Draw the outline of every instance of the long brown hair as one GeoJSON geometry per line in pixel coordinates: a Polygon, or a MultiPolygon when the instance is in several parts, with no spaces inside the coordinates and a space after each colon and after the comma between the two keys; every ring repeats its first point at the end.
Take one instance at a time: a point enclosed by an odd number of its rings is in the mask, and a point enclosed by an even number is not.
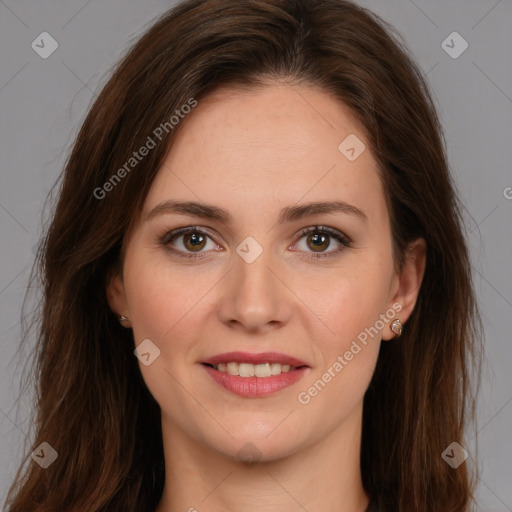
{"type": "Polygon", "coordinates": [[[472,504],[476,472],[468,471],[469,460],[453,470],[440,455],[454,441],[464,446],[464,427],[474,416],[476,383],[480,375],[481,329],[473,289],[460,207],[448,169],[443,135],[427,84],[395,30],[372,13],[345,0],[187,0],[164,14],[125,55],[90,109],[78,135],[61,176],[56,205],[31,276],[37,278],[43,295],[32,325],[36,327],[36,348],[32,372],[35,389],[33,440],[5,501],[11,512],[46,512],[153,511],[160,499],[164,483],[164,464],[159,407],[146,387],[140,373],[131,330],[122,328],[108,306],[105,290],[109,274],[119,265],[123,240],[140,213],[145,197],[176,133],[187,120],[172,128],[168,120],[193,99],[198,102],[218,86],[258,87],[275,79],[319,88],[350,107],[367,132],[369,146],[379,165],[391,220],[395,261],[400,266],[409,241],[423,236],[427,245],[427,266],[416,306],[402,338],[382,344],[375,373],[364,399],[361,471],[365,491],[387,509],[399,512],[463,512],[472,504]],[[158,126],[167,126],[154,148],[119,180],[111,180],[158,126]],[[45,441],[59,454],[57,460],[45,470],[30,460],[30,453],[45,441]]]}

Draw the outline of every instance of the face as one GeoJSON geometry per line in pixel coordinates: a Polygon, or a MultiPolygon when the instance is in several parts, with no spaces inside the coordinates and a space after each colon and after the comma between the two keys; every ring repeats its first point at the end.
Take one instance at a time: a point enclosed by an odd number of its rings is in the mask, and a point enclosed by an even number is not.
{"type": "Polygon", "coordinates": [[[112,279],[107,292],[112,310],[129,318],[136,346],[144,341],[150,364],[139,363],[145,382],[162,409],[163,428],[224,455],[236,457],[242,446],[251,441],[263,459],[274,460],[314,445],[342,430],[355,414],[360,414],[362,399],[372,377],[382,338],[393,338],[390,323],[398,317],[404,323],[413,306],[421,272],[415,267],[399,275],[395,272],[389,218],[382,183],[364,134],[346,106],[313,88],[275,84],[256,90],[221,89],[200,102],[187,117],[149,191],[140,220],[128,237],[122,275],[112,279]],[[177,202],[198,203],[207,207],[170,207],[177,202]],[[322,208],[314,203],[330,203],[322,208]]]}

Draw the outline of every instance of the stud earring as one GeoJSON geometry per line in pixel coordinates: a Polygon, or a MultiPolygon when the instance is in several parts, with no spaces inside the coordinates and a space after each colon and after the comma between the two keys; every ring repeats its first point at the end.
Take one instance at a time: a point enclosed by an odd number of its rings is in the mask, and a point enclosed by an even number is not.
{"type": "Polygon", "coordinates": [[[123,315],[120,315],[119,317],[119,321],[120,323],[124,323],[124,322],[128,321],[128,318],[123,315]]]}
{"type": "Polygon", "coordinates": [[[391,329],[396,335],[396,337],[400,337],[402,335],[403,325],[399,319],[397,319],[393,321],[391,325],[391,329]]]}

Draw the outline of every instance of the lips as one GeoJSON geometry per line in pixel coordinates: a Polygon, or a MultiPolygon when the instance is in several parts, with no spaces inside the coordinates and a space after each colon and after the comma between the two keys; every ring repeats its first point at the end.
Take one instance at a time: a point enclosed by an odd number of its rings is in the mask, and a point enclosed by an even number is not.
{"type": "Polygon", "coordinates": [[[298,368],[298,367],[309,366],[303,361],[291,356],[275,352],[268,352],[253,354],[246,352],[237,351],[219,354],[203,361],[203,364],[207,364],[213,366],[223,363],[233,362],[255,364],[253,365],[268,363],[278,363],[282,365],[289,365],[298,368]]]}
{"type": "Polygon", "coordinates": [[[263,397],[274,394],[283,389],[297,383],[311,368],[301,360],[287,355],[274,352],[269,352],[254,354],[243,352],[230,352],[217,355],[203,361],[202,365],[213,381],[232,393],[247,398],[263,397]],[[240,374],[230,374],[229,366],[240,367],[240,374]],[[276,367],[276,373],[267,371],[261,374],[262,367],[276,367]],[[228,371],[223,367],[228,366],[228,371]]]}

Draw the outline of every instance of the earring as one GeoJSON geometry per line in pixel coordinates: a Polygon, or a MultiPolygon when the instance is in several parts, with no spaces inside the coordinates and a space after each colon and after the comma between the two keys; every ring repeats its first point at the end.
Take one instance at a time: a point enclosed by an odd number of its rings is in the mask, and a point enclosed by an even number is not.
{"type": "Polygon", "coordinates": [[[391,329],[396,335],[396,337],[400,337],[402,333],[403,327],[403,325],[399,319],[397,319],[393,321],[391,325],[391,329]]]}
{"type": "Polygon", "coordinates": [[[122,323],[128,321],[128,318],[122,315],[120,315],[119,318],[119,322],[122,323]]]}

